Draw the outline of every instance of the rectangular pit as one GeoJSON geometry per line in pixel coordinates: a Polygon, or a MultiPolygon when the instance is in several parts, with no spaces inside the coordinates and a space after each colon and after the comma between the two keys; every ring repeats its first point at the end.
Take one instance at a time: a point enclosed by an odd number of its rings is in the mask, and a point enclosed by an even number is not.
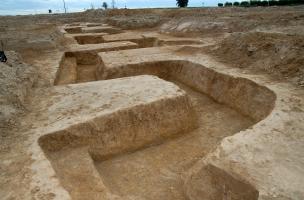
{"type": "Polygon", "coordinates": [[[86,34],[78,34],[73,36],[77,42],[77,43],[82,45],[85,44],[94,44],[103,43],[104,41],[103,36],[109,34],[107,33],[88,33],[86,34]]]}
{"type": "Polygon", "coordinates": [[[158,46],[158,40],[156,37],[152,37],[146,36],[142,34],[130,32],[125,32],[127,33],[114,34],[103,36],[104,42],[108,42],[123,41],[130,41],[138,44],[140,48],[158,46]]]}
{"type": "Polygon", "coordinates": [[[202,42],[196,39],[183,38],[169,37],[165,37],[161,35],[155,35],[143,34],[136,32],[126,32],[124,33],[103,35],[101,36],[97,34],[96,35],[92,34],[83,36],[76,36],[74,37],[78,43],[79,44],[90,44],[105,43],[109,42],[126,41],[130,41],[138,44],[139,48],[143,48],[160,46],[169,45],[196,45],[202,44],[202,42]]]}
{"type": "Polygon", "coordinates": [[[112,27],[110,26],[95,26],[93,27],[83,27],[82,29],[82,33],[107,33],[112,34],[121,33],[122,31],[121,29],[112,27]]]}
{"type": "Polygon", "coordinates": [[[82,31],[82,27],[80,26],[77,26],[73,27],[69,27],[64,29],[67,33],[71,34],[75,34],[83,32],[82,31]]]}
{"type": "Polygon", "coordinates": [[[65,86],[55,87],[55,94],[54,99],[49,99],[52,104],[49,109],[50,120],[55,120],[52,124],[52,131],[39,139],[39,143],[45,152],[63,185],[70,193],[73,199],[98,199],[107,191],[94,166],[90,156],[99,160],[105,160],[115,155],[119,155],[134,151],[152,144],[157,144],[193,129],[197,126],[197,119],[186,93],[173,84],[160,79],[156,77],[146,76],[135,77],[65,86]],[[58,130],[54,129],[58,125],[58,130]]]}
{"type": "Polygon", "coordinates": [[[123,31],[121,29],[112,27],[110,26],[74,26],[70,27],[65,27],[64,29],[67,33],[72,34],[78,34],[95,33],[104,33],[113,34],[122,33],[123,31]]]}
{"type": "MultiPolygon", "coordinates": [[[[156,75],[174,83],[187,92],[190,98],[190,104],[198,117],[199,127],[195,130],[184,132],[183,136],[164,141],[159,145],[151,147],[145,146],[132,153],[119,153],[125,148],[117,148],[107,147],[87,149],[94,165],[94,174],[99,173],[103,188],[112,194],[117,195],[122,199],[132,197],[139,199],[183,200],[190,198],[183,192],[184,186],[183,174],[208,153],[214,150],[223,138],[245,129],[267,116],[272,108],[275,97],[271,91],[249,80],[229,76],[187,61],[181,61],[179,56],[174,55],[171,48],[149,48],[114,52],[99,53],[101,63],[97,72],[97,79],[111,79],[142,74],[151,74],[156,75]],[[173,59],[168,62],[168,58],[173,59]],[[137,56],[143,54],[145,56],[137,56]]],[[[244,195],[250,199],[256,200],[257,191],[238,180],[234,180],[224,174],[220,179],[232,181],[249,190],[244,193],[234,188],[228,188],[233,192],[232,197],[238,200],[243,200],[244,195]]],[[[64,159],[68,154],[58,151],[50,157],[64,159]]],[[[217,189],[215,195],[225,196],[225,190],[217,189]]],[[[65,168],[62,164],[58,169],[65,168]]],[[[169,110],[176,110],[174,106],[169,110]]],[[[74,187],[71,192],[76,192],[74,187]]],[[[157,113],[158,109],[153,111],[157,113]]]]}
{"type": "Polygon", "coordinates": [[[216,101],[220,103],[228,105],[244,115],[253,119],[257,122],[265,118],[273,109],[276,96],[271,90],[245,78],[239,78],[228,75],[222,73],[193,62],[185,60],[176,52],[178,48],[173,46],[171,47],[159,47],[127,50],[116,52],[107,52],[99,53],[101,63],[97,70],[97,76],[98,80],[105,79],[113,79],[123,77],[145,74],[155,75],[165,79],[170,77],[183,83],[200,92],[208,95],[216,101]],[[145,56],[139,57],[138,54],[144,54],[145,56]]]}
{"type": "Polygon", "coordinates": [[[126,198],[131,195],[139,199],[152,200],[156,199],[163,200],[186,200],[188,199],[183,190],[184,184],[182,175],[198,161],[215,148],[220,141],[224,138],[242,130],[253,124],[251,119],[243,116],[227,106],[218,104],[207,96],[196,91],[179,82],[174,81],[174,83],[181,87],[189,96],[199,119],[199,128],[180,137],[166,142],[166,143],[129,154],[122,155],[106,160],[95,159],[95,164],[96,168],[99,173],[104,184],[111,192],[124,198],[126,198]]]}
{"type": "Polygon", "coordinates": [[[56,78],[54,82],[55,85],[71,84],[76,83],[87,82],[92,81],[96,81],[96,73],[97,67],[100,63],[100,58],[96,55],[100,52],[110,51],[122,49],[126,49],[137,48],[137,44],[130,42],[115,42],[111,43],[101,44],[81,45],[77,45],[71,48],[71,51],[65,53],[62,58],[56,78]]]}

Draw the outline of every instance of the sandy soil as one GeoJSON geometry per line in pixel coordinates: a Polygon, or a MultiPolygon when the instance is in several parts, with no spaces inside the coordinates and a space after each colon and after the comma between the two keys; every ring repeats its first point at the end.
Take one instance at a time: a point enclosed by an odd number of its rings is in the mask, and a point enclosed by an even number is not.
{"type": "Polygon", "coordinates": [[[252,120],[241,115],[233,110],[226,107],[215,102],[207,96],[203,95],[180,83],[174,82],[189,94],[193,104],[199,116],[199,121],[200,127],[187,135],[158,146],[148,148],[144,150],[122,156],[116,157],[110,160],[95,163],[96,167],[105,183],[114,193],[123,197],[128,196],[134,196],[139,199],[178,199],[182,200],[187,199],[183,191],[183,182],[182,177],[187,169],[192,167],[194,163],[204,157],[207,153],[212,151],[221,140],[223,138],[245,129],[254,123],[252,120]]]}
{"type": "Polygon", "coordinates": [[[0,63],[1,70],[0,77],[0,132],[0,195],[1,199],[210,199],[302,200],[304,196],[303,184],[304,180],[303,140],[304,125],[304,45],[303,41],[304,25],[304,6],[289,7],[255,8],[154,9],[91,11],[61,15],[48,15],[0,17],[0,40],[4,41],[4,47],[9,59],[7,63],[0,63]],[[157,76],[168,81],[153,82],[151,76],[136,78],[131,77],[144,74],[157,76]],[[140,140],[132,143],[126,135],[138,134],[140,140]],[[131,76],[126,83],[118,84],[117,78],[131,76]],[[51,140],[40,139],[47,135],[51,140]],[[55,149],[51,154],[48,148],[55,149]]]}

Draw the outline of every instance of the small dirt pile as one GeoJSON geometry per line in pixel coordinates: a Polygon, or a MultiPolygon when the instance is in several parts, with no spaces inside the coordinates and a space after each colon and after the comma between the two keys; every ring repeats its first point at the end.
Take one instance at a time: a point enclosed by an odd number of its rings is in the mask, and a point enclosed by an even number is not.
{"type": "Polygon", "coordinates": [[[234,33],[222,41],[215,49],[211,50],[214,55],[222,61],[227,63],[234,67],[243,68],[249,68],[253,70],[266,72],[275,77],[281,79],[285,79],[300,86],[304,87],[304,40],[303,36],[282,34],[278,33],[249,32],[247,33],[234,33]]]}

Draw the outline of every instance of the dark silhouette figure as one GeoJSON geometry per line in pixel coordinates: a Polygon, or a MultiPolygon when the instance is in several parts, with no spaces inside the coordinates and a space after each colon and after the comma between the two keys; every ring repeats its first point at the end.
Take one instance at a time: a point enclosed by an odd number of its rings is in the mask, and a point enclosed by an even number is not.
{"type": "Polygon", "coordinates": [[[7,60],[7,58],[4,52],[5,51],[0,51],[0,62],[6,62],[7,60]]]}
{"type": "Polygon", "coordinates": [[[0,62],[6,62],[7,60],[7,58],[4,52],[3,46],[3,42],[1,40],[1,44],[0,57],[0,62]]]}

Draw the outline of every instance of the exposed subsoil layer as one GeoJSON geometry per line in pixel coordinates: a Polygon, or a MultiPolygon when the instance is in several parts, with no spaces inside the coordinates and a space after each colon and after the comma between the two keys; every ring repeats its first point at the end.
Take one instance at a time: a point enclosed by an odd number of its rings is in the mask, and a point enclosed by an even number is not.
{"type": "Polygon", "coordinates": [[[97,55],[98,52],[111,51],[136,48],[139,46],[135,43],[130,42],[126,41],[121,42],[116,42],[104,44],[91,44],[79,46],[75,46],[71,51],[65,52],[60,63],[59,70],[58,70],[56,79],[54,81],[54,85],[62,85],[66,84],[87,82],[92,81],[96,81],[96,74],[97,66],[100,62],[100,61],[97,55]]]}
{"type": "Polygon", "coordinates": [[[131,196],[135,196],[140,199],[154,200],[155,199],[171,199],[182,200],[187,199],[183,191],[183,183],[182,175],[196,162],[209,152],[215,149],[218,144],[222,139],[248,127],[253,124],[252,120],[241,115],[227,106],[218,104],[207,96],[201,93],[195,91],[181,83],[173,82],[186,91],[190,98],[199,117],[199,128],[176,139],[170,140],[163,144],[132,153],[120,156],[104,161],[96,161],[95,165],[104,183],[113,193],[123,197],[131,196]]]}
{"type": "MultiPolygon", "coordinates": [[[[79,129],[65,131],[45,136],[40,139],[40,145],[44,150],[63,185],[71,195],[73,199],[95,199],[104,198],[106,194],[112,194],[124,198],[163,199],[188,199],[183,190],[183,176],[196,162],[204,157],[207,153],[212,152],[223,138],[230,136],[253,125],[261,117],[250,110],[247,114],[256,119],[243,115],[226,105],[217,103],[215,98],[221,98],[214,94],[213,99],[194,88],[204,91],[193,79],[199,78],[198,74],[215,74],[204,67],[187,62],[169,61],[151,63],[147,62],[161,60],[160,57],[167,58],[176,47],[167,49],[153,48],[147,48],[135,50],[118,51],[107,54],[96,54],[100,52],[113,50],[110,45],[119,45],[116,50],[145,47],[142,42],[146,39],[140,35],[114,34],[108,44],[97,44],[74,46],[74,51],[65,53],[62,59],[55,83],[62,85],[71,83],[88,82],[92,81],[98,85],[97,79],[113,79],[125,76],[134,76],[144,74],[157,75],[175,84],[185,91],[190,100],[193,110],[191,123],[195,123],[193,118],[198,117],[197,128],[184,132],[179,131],[179,137],[163,140],[156,139],[143,145],[135,146],[127,142],[126,138],[117,130],[112,140],[118,145],[113,148],[108,144],[113,142],[105,137],[108,133],[99,132],[99,128],[92,128],[88,125],[87,130],[82,130],[84,125],[79,124],[79,129]],[[127,36],[132,42],[136,42],[139,46],[126,46],[121,36],[127,36]],[[117,64],[123,63],[117,66],[118,73],[113,72],[112,62],[117,64]],[[147,57],[132,59],[132,57],[137,56],[140,52],[144,53],[147,57]],[[182,80],[191,84],[192,88],[174,79],[182,80]],[[188,67],[195,67],[201,70],[197,72],[193,71],[188,67]],[[135,62],[140,61],[135,65],[128,65],[129,62],[135,62]],[[123,55],[130,54],[129,59],[123,55]],[[76,182],[77,178],[82,181],[76,182]]],[[[242,81],[226,75],[213,75],[212,81],[203,82],[202,88],[214,87],[225,82],[235,85],[237,93],[242,87],[237,84],[247,86],[250,82],[242,81]]],[[[154,117],[161,120],[158,115],[163,112],[170,112],[168,107],[160,110],[155,110],[154,117]]],[[[125,129],[132,128],[140,118],[136,120],[129,115],[130,121],[125,129]]],[[[161,127],[154,127],[154,134],[161,135],[161,127]]],[[[148,116],[146,127],[141,127],[147,131],[151,124],[148,116]]],[[[263,95],[272,95],[265,89],[261,89],[264,91],[263,95]]],[[[98,122],[89,122],[88,124],[96,124],[92,127],[98,126],[98,122]]],[[[173,121],[182,116],[171,116],[173,121]]],[[[171,107],[175,110],[183,108],[183,104],[181,107],[171,107]]],[[[122,119],[112,119],[113,123],[117,120],[122,123],[122,119]]],[[[166,41],[175,41],[168,37],[166,41]]],[[[253,84],[253,90],[259,87],[253,84]]],[[[112,125],[106,123],[110,130],[112,125]]],[[[214,93],[207,89],[205,92],[214,93]]],[[[271,103],[267,108],[271,109],[271,103]]],[[[147,111],[145,115],[151,115],[147,111]]],[[[250,92],[249,96],[255,94],[250,92]]]]}
{"type": "Polygon", "coordinates": [[[65,148],[59,151],[51,152],[47,153],[49,158],[63,185],[70,193],[74,199],[95,199],[102,198],[104,194],[100,192],[109,189],[111,193],[122,197],[122,198],[134,196],[145,199],[187,199],[183,192],[183,184],[182,175],[196,162],[202,158],[209,152],[215,149],[218,144],[223,138],[245,129],[254,124],[253,120],[240,114],[227,106],[219,104],[204,94],[197,92],[183,84],[172,80],[177,85],[182,89],[186,91],[197,114],[199,127],[193,131],[189,132],[183,132],[180,137],[168,140],[162,144],[142,149],[132,153],[120,154],[117,156],[107,156],[106,159],[94,158],[85,147],[79,148],[65,148]]]}
{"type": "Polygon", "coordinates": [[[119,79],[71,85],[57,87],[57,93],[65,93],[64,97],[57,96],[57,102],[51,107],[60,107],[62,101],[66,103],[58,112],[54,111],[52,115],[57,119],[63,114],[68,112],[72,118],[66,118],[62,115],[61,122],[62,130],[55,133],[51,133],[39,138],[39,143],[50,160],[62,184],[70,193],[73,199],[97,199],[105,195],[103,183],[94,167],[91,155],[95,159],[108,158],[114,155],[136,150],[163,141],[167,138],[173,137],[177,134],[181,134],[196,127],[196,119],[188,98],[186,94],[176,86],[171,83],[152,76],[138,76],[119,79]],[[84,120],[78,123],[74,120],[80,120],[75,113],[81,114],[84,120]],[[69,127],[63,128],[65,123],[70,124],[71,122],[75,123],[74,127],[69,127]],[[78,96],[75,92],[86,94],[78,96]],[[81,182],[75,182],[75,179],[81,179],[81,182]],[[78,105],[86,105],[83,109],[78,105]],[[74,98],[73,102],[67,101],[74,98]],[[158,90],[160,86],[163,90],[158,90]]]}
{"type": "MultiPolygon", "coordinates": [[[[223,9],[216,9],[210,13],[200,9],[171,11],[167,10],[145,10],[142,16],[153,13],[167,18],[162,21],[158,19],[153,24],[163,23],[154,29],[127,30],[141,25],[145,18],[140,16],[141,20],[131,20],[134,16],[128,16],[128,10],[113,10],[98,13],[104,18],[109,18],[116,12],[112,20],[107,21],[129,28],[125,30],[102,23],[107,20],[97,20],[98,11],[91,11],[92,19],[99,23],[71,23],[73,18],[66,18],[69,24],[52,29],[52,34],[37,42],[36,38],[23,47],[17,42],[19,48],[28,48],[22,55],[38,69],[39,81],[35,82],[33,96],[29,96],[31,111],[20,124],[17,134],[0,134],[8,138],[1,147],[0,180],[5,186],[0,189],[0,196],[5,199],[116,200],[226,200],[303,199],[303,160],[301,156],[303,124],[303,94],[288,84],[275,82],[270,79],[238,69],[253,68],[252,72],[261,70],[302,86],[303,76],[301,65],[303,61],[301,51],[303,44],[301,31],[283,21],[276,23],[287,28],[253,25],[257,20],[270,21],[281,17],[269,17],[267,8],[260,14],[249,15],[247,10],[236,8],[236,15],[223,9]],[[124,25],[117,23],[116,14],[125,19],[124,25]],[[218,62],[214,58],[235,65],[231,67],[218,62]],[[14,190],[16,183],[24,186],[14,190]],[[231,33],[235,31],[248,31],[245,33],[231,33]],[[277,55],[281,58],[272,62],[277,55]],[[42,43],[46,47],[39,50],[42,43]],[[192,12],[199,15],[194,17],[192,12]]],[[[299,9],[289,9],[295,11],[294,15],[288,13],[282,18],[298,20],[304,18],[299,9]]],[[[8,70],[17,63],[2,64],[8,70]]],[[[49,34],[48,25],[40,34],[49,34]]],[[[12,77],[18,77],[24,70],[18,71],[12,77]]],[[[131,10],[132,15],[143,11],[131,10]]],[[[147,22],[151,23],[156,17],[152,17],[147,22]]],[[[32,81],[27,73],[25,79],[32,81]]],[[[277,11],[276,16],[284,16],[277,11]]],[[[79,21],[84,20],[79,14],[79,21]]]]}

